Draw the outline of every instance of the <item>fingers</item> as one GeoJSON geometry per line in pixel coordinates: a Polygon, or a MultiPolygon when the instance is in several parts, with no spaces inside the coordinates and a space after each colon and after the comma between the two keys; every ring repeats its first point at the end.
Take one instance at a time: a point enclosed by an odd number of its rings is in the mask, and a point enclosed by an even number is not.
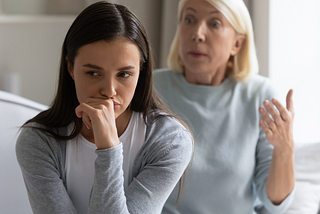
{"type": "Polygon", "coordinates": [[[288,121],[290,117],[288,110],[276,99],[272,99],[272,103],[275,105],[279,112],[281,117],[284,121],[288,121]]]}
{"type": "Polygon", "coordinates": [[[93,107],[99,108],[100,105],[103,105],[107,107],[108,109],[112,107],[113,110],[114,105],[112,99],[100,98],[88,98],[85,103],[86,103],[93,107]]]}
{"type": "Polygon", "coordinates": [[[84,124],[86,125],[87,129],[91,129],[92,127],[92,123],[90,118],[87,114],[83,114],[83,115],[82,119],[84,124]]]}
{"type": "MultiPolygon", "coordinates": [[[[263,103],[266,109],[271,115],[273,119],[273,120],[276,124],[280,124],[282,121],[282,119],[277,111],[272,104],[273,103],[271,103],[267,100],[266,99],[263,103]]],[[[278,103],[278,104],[282,105],[279,103],[278,103]]]]}
{"type": "Polygon", "coordinates": [[[274,122],[270,117],[268,113],[263,107],[259,107],[259,111],[261,115],[261,118],[263,121],[264,126],[265,124],[266,123],[271,130],[276,130],[276,126],[274,122]]]}
{"type": "Polygon", "coordinates": [[[262,129],[266,135],[267,140],[268,139],[271,138],[272,134],[272,131],[270,129],[261,118],[259,121],[259,124],[262,129]]]}
{"type": "Polygon", "coordinates": [[[294,114],[293,101],[292,102],[293,91],[294,90],[290,89],[287,95],[286,100],[286,106],[288,110],[289,111],[293,114],[294,114]]]}
{"type": "Polygon", "coordinates": [[[104,115],[105,118],[108,114],[110,119],[114,117],[114,105],[112,100],[99,99],[95,98],[89,98],[86,103],[81,103],[75,110],[75,112],[78,118],[82,118],[82,120],[85,126],[90,130],[93,126],[94,121],[98,121],[102,118],[101,115],[104,115]]]}
{"type": "Polygon", "coordinates": [[[82,118],[83,123],[85,124],[88,129],[90,129],[92,126],[91,120],[88,114],[89,110],[90,110],[90,106],[89,106],[86,104],[83,103],[79,105],[75,110],[75,112],[78,118],[82,118]]]}

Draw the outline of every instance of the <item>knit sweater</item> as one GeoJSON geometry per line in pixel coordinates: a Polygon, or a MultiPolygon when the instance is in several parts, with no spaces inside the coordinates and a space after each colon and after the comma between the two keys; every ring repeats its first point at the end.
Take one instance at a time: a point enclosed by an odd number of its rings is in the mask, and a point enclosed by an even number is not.
{"type": "Polygon", "coordinates": [[[254,213],[254,202],[257,195],[270,213],[281,213],[288,208],[293,198],[292,192],[280,205],[276,206],[269,200],[266,191],[266,182],[272,158],[273,146],[269,144],[264,133],[259,125],[260,115],[257,108],[263,105],[263,101],[277,97],[269,79],[256,75],[246,82],[237,82],[229,77],[218,86],[210,86],[189,84],[181,73],[177,73],[166,69],[154,71],[154,86],[171,110],[187,123],[192,128],[195,141],[195,149],[192,164],[186,174],[186,181],[182,195],[175,210],[174,206],[176,201],[178,187],[176,187],[164,206],[162,214],[205,214],[209,213],[218,214],[247,214],[254,213]]]}
{"type": "MultiPolygon", "coordinates": [[[[166,116],[152,122],[148,122],[146,132],[144,144],[138,153],[134,162],[132,171],[133,179],[125,192],[123,185],[122,154],[122,143],[116,146],[105,150],[95,150],[98,156],[95,162],[95,177],[89,201],[89,214],[103,213],[125,214],[130,213],[142,214],[160,213],[163,206],[166,200],[183,173],[189,162],[192,154],[192,139],[190,134],[176,119],[166,116]]],[[[55,139],[36,129],[30,128],[23,128],[21,133],[17,141],[16,150],[17,158],[21,168],[33,212],[41,214],[75,214],[77,213],[66,190],[66,174],[65,170],[66,150],[66,142],[55,139]]],[[[63,127],[56,129],[50,129],[61,135],[66,135],[67,131],[67,127],[63,127]]],[[[148,114],[148,120],[157,115],[157,113],[148,114]]],[[[32,122],[30,126],[43,127],[40,125],[32,122]]]]}

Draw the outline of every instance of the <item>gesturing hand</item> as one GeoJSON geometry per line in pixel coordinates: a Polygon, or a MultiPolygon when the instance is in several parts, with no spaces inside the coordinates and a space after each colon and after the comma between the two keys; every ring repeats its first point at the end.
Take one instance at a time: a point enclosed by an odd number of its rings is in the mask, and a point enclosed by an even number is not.
{"type": "Polygon", "coordinates": [[[269,143],[273,145],[275,149],[279,149],[283,151],[289,151],[293,153],[294,148],[293,131],[293,127],[294,111],[292,98],[293,90],[291,89],[288,93],[286,99],[286,109],[277,99],[272,99],[272,103],[275,105],[279,112],[279,114],[271,103],[267,100],[263,102],[265,108],[259,106],[259,111],[262,118],[259,122],[260,126],[264,132],[269,143]],[[270,119],[269,113],[272,117],[270,119]]]}
{"type": "Polygon", "coordinates": [[[107,149],[115,146],[119,144],[119,142],[115,120],[114,105],[112,99],[88,98],[85,103],[81,103],[75,110],[77,116],[82,119],[87,128],[93,130],[94,139],[94,143],[95,143],[98,149],[107,149]]]}

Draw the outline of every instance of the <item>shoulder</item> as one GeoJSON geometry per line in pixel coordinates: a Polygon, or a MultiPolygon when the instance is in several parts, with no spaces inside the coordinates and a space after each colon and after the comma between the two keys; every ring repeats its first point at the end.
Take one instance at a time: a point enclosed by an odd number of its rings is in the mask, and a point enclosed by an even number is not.
{"type": "Polygon", "coordinates": [[[258,98],[262,100],[270,99],[278,97],[278,94],[276,88],[273,84],[271,80],[269,78],[261,76],[262,75],[253,75],[250,79],[245,82],[240,82],[236,83],[238,90],[242,90],[247,96],[252,97],[258,98]]]}
{"type": "Polygon", "coordinates": [[[170,80],[171,80],[177,75],[181,73],[179,73],[175,72],[167,68],[163,68],[161,69],[157,69],[153,71],[153,79],[155,83],[159,83],[166,82],[170,80]]]}
{"type": "Polygon", "coordinates": [[[157,69],[153,71],[153,76],[156,77],[169,76],[173,74],[174,72],[171,70],[167,68],[160,68],[162,69],[157,69]]]}
{"type": "Polygon", "coordinates": [[[174,117],[158,111],[154,111],[148,115],[147,122],[146,141],[146,145],[149,151],[151,150],[155,152],[159,155],[164,155],[168,154],[171,149],[176,148],[180,148],[176,151],[180,154],[175,154],[179,156],[181,155],[187,157],[191,155],[193,148],[193,140],[192,136],[188,130],[174,117]]]}
{"type": "MultiPolygon", "coordinates": [[[[36,155],[54,153],[60,153],[65,148],[65,144],[60,142],[60,141],[55,139],[40,129],[51,129],[42,125],[38,123],[33,122],[28,124],[22,128],[16,143],[16,149],[17,157],[23,156],[29,154],[32,156],[36,155]]],[[[66,128],[52,129],[50,130],[56,133],[66,133],[67,129],[66,128]]]]}
{"type": "Polygon", "coordinates": [[[182,73],[175,72],[171,70],[166,68],[167,69],[158,69],[153,71],[153,84],[154,88],[162,98],[167,99],[175,93],[179,90],[184,90],[184,77],[180,74],[182,73]]]}

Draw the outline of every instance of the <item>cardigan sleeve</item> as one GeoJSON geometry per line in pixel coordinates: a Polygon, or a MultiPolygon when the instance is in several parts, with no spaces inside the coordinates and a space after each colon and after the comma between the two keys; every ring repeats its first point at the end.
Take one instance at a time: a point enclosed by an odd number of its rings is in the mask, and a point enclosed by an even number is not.
{"type": "MultiPolygon", "coordinates": [[[[254,178],[259,198],[265,208],[271,213],[276,214],[285,212],[289,207],[292,203],[295,191],[295,187],[293,190],[280,205],[274,205],[268,197],[266,190],[266,184],[269,171],[271,164],[273,150],[273,146],[267,141],[265,134],[259,126],[259,137],[256,149],[256,162],[255,173],[254,178]]],[[[261,96],[259,102],[262,107],[263,100],[269,100],[269,101],[273,98],[278,98],[275,90],[270,81],[267,79],[261,88],[260,94],[261,96]]]]}
{"type": "MultiPolygon", "coordinates": [[[[98,156],[95,162],[95,168],[94,183],[90,194],[88,214],[105,213],[112,213],[123,214],[132,213],[141,214],[160,213],[164,203],[179,180],[190,161],[192,152],[192,139],[190,133],[180,125],[167,117],[160,119],[149,129],[145,144],[138,154],[138,159],[139,166],[134,167],[133,172],[136,175],[124,193],[122,163],[123,159],[122,148],[122,144],[109,149],[96,151],[98,156]]],[[[67,192],[65,185],[62,171],[64,166],[61,162],[65,155],[61,154],[63,149],[57,141],[49,137],[40,131],[32,128],[24,128],[19,136],[16,147],[17,158],[21,168],[25,182],[31,206],[34,213],[41,213],[56,214],[60,213],[73,214],[77,213],[67,192]]]]}
{"type": "MultiPolygon", "coordinates": [[[[167,125],[158,121],[158,126],[153,128],[149,133],[144,146],[138,154],[138,162],[142,164],[133,168],[135,176],[125,192],[123,187],[122,154],[122,144],[107,150],[97,150],[98,157],[95,163],[95,179],[90,198],[90,204],[89,213],[102,213],[107,210],[110,213],[124,214],[131,213],[140,214],[161,213],[162,208],[166,200],[179,180],[190,161],[192,152],[192,140],[191,135],[180,127],[167,125]]],[[[161,120],[168,123],[168,119],[161,120]]]]}
{"type": "Polygon", "coordinates": [[[21,169],[27,190],[29,199],[34,214],[56,214],[60,213],[73,214],[77,213],[67,192],[63,180],[63,176],[61,173],[61,159],[58,157],[61,150],[56,142],[39,130],[32,128],[23,128],[17,140],[16,151],[17,159],[21,169]]]}

